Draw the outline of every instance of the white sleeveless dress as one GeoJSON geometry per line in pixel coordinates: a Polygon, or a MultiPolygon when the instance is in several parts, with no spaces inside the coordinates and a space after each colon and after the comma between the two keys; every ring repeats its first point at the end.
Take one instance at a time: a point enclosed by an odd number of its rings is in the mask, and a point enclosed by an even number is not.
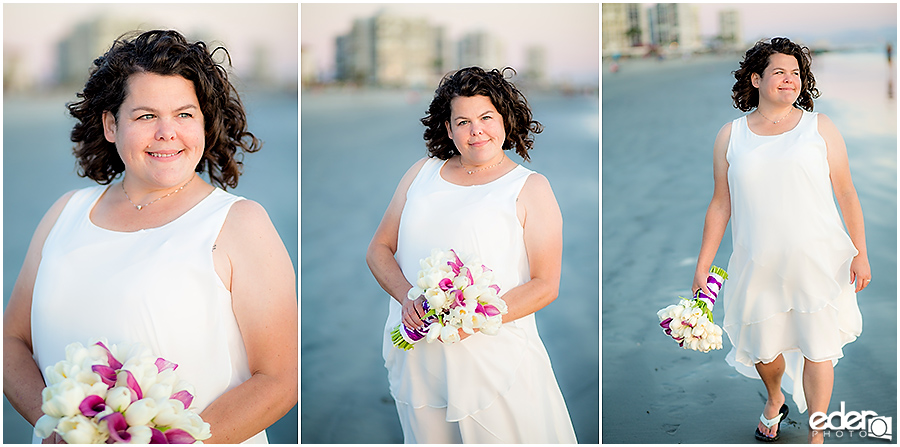
{"type": "Polygon", "coordinates": [[[791,394],[801,413],[807,410],[802,384],[802,372],[804,357],[816,362],[831,361],[835,364],[843,356],[842,347],[856,339],[862,331],[862,321],[849,271],[851,261],[858,253],[844,227],[833,198],[825,141],[818,132],[817,113],[804,112],[800,122],[794,129],[776,136],[757,136],[748,127],[746,116],[733,120],[731,137],[726,155],[732,214],[733,253],[727,270],[729,279],[724,286],[724,315],[723,328],[734,346],[725,360],[746,376],[759,379],[754,363],[771,362],[780,354],[784,354],[786,372],[782,384],[783,389],[791,394]]]}
{"type": "MultiPolygon", "coordinates": [[[[141,342],[158,356],[178,364],[177,374],[196,388],[192,407],[199,413],[219,396],[250,378],[247,355],[231,305],[231,295],[214,270],[212,250],[232,204],[241,199],[218,188],[182,216],[161,227],[131,232],[110,231],[91,223],[89,214],[107,187],[100,185],[77,191],[67,203],[45,242],[33,292],[32,317],[32,336],[35,359],[41,370],[65,358],[65,346],[76,341],[86,345],[93,338],[106,337],[112,344],[141,342]]],[[[267,443],[266,432],[262,431],[245,442],[267,443]]]]}
{"type": "MultiPolygon", "coordinates": [[[[390,332],[401,320],[401,306],[391,297],[389,315],[385,327],[383,350],[392,395],[396,401],[406,443],[575,443],[575,437],[566,406],[552,370],[548,355],[539,336],[533,314],[505,324],[495,337],[479,333],[453,344],[418,342],[413,350],[404,351],[392,346],[390,332]]],[[[461,186],[447,182],[440,175],[444,160],[428,159],[410,186],[400,223],[396,259],[408,281],[415,283],[421,259],[429,256],[432,248],[453,249],[478,255],[484,264],[493,270],[502,294],[530,279],[522,227],[516,215],[516,200],[531,171],[521,166],[485,185],[461,186]]]]}

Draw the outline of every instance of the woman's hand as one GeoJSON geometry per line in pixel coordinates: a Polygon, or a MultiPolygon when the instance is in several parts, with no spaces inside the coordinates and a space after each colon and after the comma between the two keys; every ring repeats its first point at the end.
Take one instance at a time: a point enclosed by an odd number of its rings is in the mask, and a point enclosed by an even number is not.
{"type": "Polygon", "coordinates": [[[856,282],[855,292],[859,292],[864,289],[869,285],[872,278],[870,267],[867,256],[859,255],[851,261],[850,272],[850,283],[856,282]]]}
{"type": "Polygon", "coordinates": [[[424,329],[424,323],[423,318],[426,312],[423,305],[425,298],[422,294],[414,300],[407,298],[402,299],[402,310],[401,321],[407,328],[414,329],[424,329]]]}
{"type": "Polygon", "coordinates": [[[691,289],[692,297],[697,295],[698,290],[701,291],[708,296],[712,296],[712,295],[708,288],[707,284],[707,280],[709,275],[707,271],[698,270],[695,274],[693,282],[691,289]]]}

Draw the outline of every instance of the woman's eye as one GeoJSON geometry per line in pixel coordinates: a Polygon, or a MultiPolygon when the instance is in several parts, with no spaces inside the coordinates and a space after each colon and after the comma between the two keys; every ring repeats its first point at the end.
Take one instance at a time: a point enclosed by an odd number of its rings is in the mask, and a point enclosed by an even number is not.
{"type": "Polygon", "coordinates": [[[457,126],[462,126],[468,123],[468,121],[459,121],[457,124],[457,126]]]}
{"type": "Polygon", "coordinates": [[[487,115],[481,118],[487,120],[487,119],[491,119],[493,118],[489,115],[487,115]]]}
{"type": "Polygon", "coordinates": [[[178,115],[178,116],[184,118],[191,118],[193,115],[189,113],[185,112],[183,112],[178,115]]]}
{"type": "Polygon", "coordinates": [[[136,119],[141,120],[148,120],[154,118],[154,115],[150,114],[145,114],[140,116],[136,119]]]}

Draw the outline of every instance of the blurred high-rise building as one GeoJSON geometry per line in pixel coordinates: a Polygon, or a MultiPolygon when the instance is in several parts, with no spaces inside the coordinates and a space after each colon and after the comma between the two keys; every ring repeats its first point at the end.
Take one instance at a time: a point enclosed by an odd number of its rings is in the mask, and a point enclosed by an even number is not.
{"type": "MultiPolygon", "coordinates": [[[[93,61],[110,49],[114,41],[126,34],[160,28],[159,24],[155,24],[147,20],[135,18],[101,15],[89,20],[76,24],[71,32],[60,40],[57,45],[57,80],[58,84],[81,85],[87,80],[93,61]]],[[[269,65],[268,57],[264,49],[253,55],[247,55],[254,58],[250,74],[251,78],[254,71],[266,70],[269,65]],[[264,63],[266,67],[259,67],[264,63]]],[[[202,40],[212,49],[218,46],[218,42],[201,31],[195,32],[180,30],[191,41],[202,40]]]]}
{"type": "Polygon", "coordinates": [[[651,29],[647,9],[640,3],[602,3],[602,36],[601,40],[603,56],[611,56],[615,54],[639,54],[646,51],[646,46],[652,43],[651,29]]]}
{"type": "Polygon", "coordinates": [[[57,45],[58,53],[58,83],[63,84],[83,84],[87,79],[92,62],[107,51],[111,47],[113,42],[124,33],[139,28],[141,21],[123,18],[115,18],[108,16],[101,16],[88,21],[77,24],[69,35],[62,39],[57,45]]]}
{"type": "Polygon", "coordinates": [[[722,44],[727,48],[738,49],[742,49],[743,45],[743,39],[740,21],[740,14],[738,10],[730,9],[732,10],[724,10],[719,12],[719,38],[722,44]]]}
{"type": "Polygon", "coordinates": [[[651,10],[651,22],[653,27],[653,42],[673,52],[688,53],[700,50],[702,46],[700,35],[699,8],[695,5],[683,3],[657,3],[651,10]]]}
{"type": "Polygon", "coordinates": [[[317,71],[314,54],[310,49],[301,45],[300,52],[300,67],[301,85],[306,86],[316,84],[320,82],[319,74],[317,71]]]}
{"type": "Polygon", "coordinates": [[[372,17],[355,20],[349,33],[338,37],[336,41],[336,80],[361,84],[408,87],[432,84],[435,77],[441,74],[446,56],[443,28],[433,26],[426,19],[402,17],[387,10],[381,10],[372,17]]]}
{"type": "Polygon", "coordinates": [[[458,68],[473,66],[479,66],[486,70],[496,68],[501,69],[508,64],[505,55],[503,42],[495,35],[486,31],[479,30],[467,33],[460,40],[458,44],[458,68]]]}
{"type": "Polygon", "coordinates": [[[546,48],[538,45],[530,46],[526,49],[526,63],[525,70],[523,74],[526,81],[537,86],[542,86],[546,84],[548,80],[547,73],[547,61],[546,48]]]}

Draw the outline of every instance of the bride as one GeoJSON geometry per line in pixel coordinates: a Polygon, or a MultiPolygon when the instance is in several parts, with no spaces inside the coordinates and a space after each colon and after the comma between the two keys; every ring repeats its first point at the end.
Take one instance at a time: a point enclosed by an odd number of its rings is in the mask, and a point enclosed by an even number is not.
{"type": "Polygon", "coordinates": [[[15,409],[33,425],[40,417],[45,368],[65,358],[65,346],[102,337],[115,344],[140,342],[158,356],[178,364],[178,376],[195,387],[193,408],[210,426],[210,443],[267,442],[265,430],[297,403],[297,303],[294,271],[285,247],[262,206],[223,191],[236,186],[240,172],[240,152],[256,152],[260,142],[248,131],[242,104],[223,67],[215,63],[203,42],[190,43],[177,31],[150,31],[117,40],[106,54],[95,60],[90,78],[69,111],[77,121],[72,133],[81,174],[100,184],[65,194],[51,207],[37,227],[3,317],[4,393],[15,409]],[[200,174],[209,173],[210,184],[200,174]]]}
{"type": "Polygon", "coordinates": [[[379,283],[391,297],[382,348],[405,443],[575,443],[575,436],[565,404],[535,323],[534,313],[557,298],[560,278],[562,245],[562,216],[547,178],[513,162],[503,151],[513,149],[526,161],[533,142],[530,134],[542,131],[521,94],[497,69],[488,72],[473,66],[444,77],[423,121],[429,156],[415,163],[402,179],[368,249],[367,263],[379,283]],[[420,259],[427,258],[433,248],[475,255],[493,271],[509,310],[497,335],[459,331],[459,343],[419,343],[409,352],[394,347],[389,333],[402,321],[409,328],[421,328],[424,296],[409,300],[406,295],[416,280],[420,259]]]}

